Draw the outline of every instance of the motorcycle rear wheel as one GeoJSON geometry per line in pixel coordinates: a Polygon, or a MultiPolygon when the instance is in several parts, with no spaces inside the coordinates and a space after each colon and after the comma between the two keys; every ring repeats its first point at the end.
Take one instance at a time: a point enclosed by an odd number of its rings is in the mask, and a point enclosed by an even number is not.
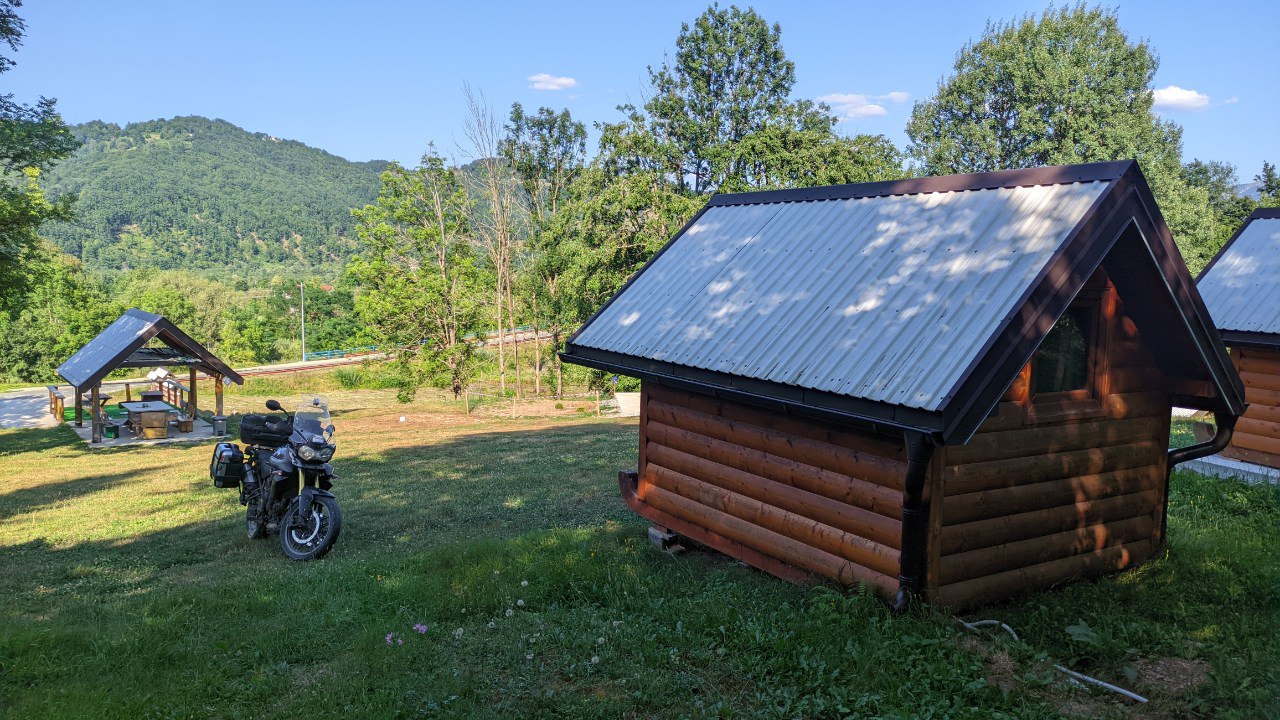
{"type": "Polygon", "coordinates": [[[310,508],[301,508],[297,498],[291,503],[280,523],[280,536],[282,551],[288,558],[299,561],[307,561],[321,558],[331,550],[340,533],[342,525],[342,514],[336,500],[330,497],[319,496],[313,498],[310,508]]]}

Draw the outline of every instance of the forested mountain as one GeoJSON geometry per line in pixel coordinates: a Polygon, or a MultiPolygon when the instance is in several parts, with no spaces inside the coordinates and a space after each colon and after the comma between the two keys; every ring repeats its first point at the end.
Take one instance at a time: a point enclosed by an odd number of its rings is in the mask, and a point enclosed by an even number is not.
{"type": "Polygon", "coordinates": [[[75,221],[46,224],[40,232],[93,269],[111,271],[143,267],[201,269],[247,276],[341,262],[353,251],[351,210],[375,200],[385,162],[351,162],[301,143],[247,131],[225,121],[196,117],[179,117],[120,126],[96,121],[72,127],[83,147],[43,177],[42,183],[49,196],[75,195],[75,221]]]}

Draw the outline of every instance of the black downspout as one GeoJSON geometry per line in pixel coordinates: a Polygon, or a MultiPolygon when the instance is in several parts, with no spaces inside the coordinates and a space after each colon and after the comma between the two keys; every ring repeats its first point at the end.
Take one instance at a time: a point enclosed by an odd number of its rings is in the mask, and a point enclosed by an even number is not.
{"type": "Polygon", "coordinates": [[[1183,448],[1173,449],[1168,452],[1166,482],[1160,534],[1160,542],[1162,546],[1166,540],[1168,499],[1171,476],[1176,465],[1189,461],[1198,459],[1221,452],[1230,442],[1238,416],[1215,411],[1214,418],[1217,431],[1214,437],[1208,441],[1183,448]]]}
{"type": "Polygon", "coordinates": [[[906,611],[914,598],[921,595],[927,572],[929,511],[929,503],[925,501],[924,492],[929,468],[936,446],[934,437],[922,433],[909,431],[904,433],[907,455],[907,464],[903,495],[900,561],[899,588],[891,602],[891,609],[896,612],[906,611]]]}

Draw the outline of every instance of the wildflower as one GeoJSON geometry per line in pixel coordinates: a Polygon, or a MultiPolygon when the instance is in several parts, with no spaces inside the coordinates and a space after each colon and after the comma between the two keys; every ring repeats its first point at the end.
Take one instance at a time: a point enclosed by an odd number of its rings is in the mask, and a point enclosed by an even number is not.
{"type": "Polygon", "coordinates": [[[493,629],[496,627],[496,623],[492,621],[490,621],[487,626],[489,629],[493,629]]]}
{"type": "Polygon", "coordinates": [[[623,622],[624,621],[616,620],[612,622],[612,626],[615,628],[619,627],[623,622]]]}
{"type": "Polygon", "coordinates": [[[494,576],[498,576],[500,574],[498,570],[494,570],[496,571],[493,571],[494,576]]]}
{"type": "Polygon", "coordinates": [[[428,631],[429,627],[427,624],[419,623],[412,626],[413,630],[420,634],[424,634],[428,631]]]}
{"type": "Polygon", "coordinates": [[[522,599],[518,599],[516,605],[522,607],[525,605],[525,601],[522,599]]]}
{"type": "Polygon", "coordinates": [[[532,660],[534,657],[535,656],[531,653],[530,653],[526,655],[526,659],[528,660],[532,660]]]}
{"type": "Polygon", "coordinates": [[[453,630],[453,636],[457,639],[461,639],[464,634],[464,629],[460,627],[453,630]]]}
{"type": "Polygon", "coordinates": [[[599,637],[597,640],[597,645],[601,645],[605,644],[606,641],[604,637],[599,637]]]}
{"type": "Polygon", "coordinates": [[[404,642],[403,638],[397,638],[397,645],[403,646],[404,642]]]}
{"type": "Polygon", "coordinates": [[[528,585],[528,581],[526,580],[522,580],[520,584],[522,588],[523,587],[527,587],[528,585]]]}
{"type": "Polygon", "coordinates": [[[385,641],[388,646],[392,645],[394,636],[394,632],[389,632],[385,637],[385,641]]]}
{"type": "Polygon", "coordinates": [[[512,617],[514,613],[513,609],[508,608],[505,612],[505,616],[508,617],[512,617]]]}
{"type": "Polygon", "coordinates": [[[591,660],[590,661],[592,665],[598,664],[600,660],[599,656],[592,656],[591,660]]]}

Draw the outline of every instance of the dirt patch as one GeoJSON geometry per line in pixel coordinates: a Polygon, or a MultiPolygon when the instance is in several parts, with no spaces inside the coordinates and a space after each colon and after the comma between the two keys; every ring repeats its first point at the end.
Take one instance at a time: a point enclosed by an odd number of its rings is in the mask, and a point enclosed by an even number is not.
{"type": "Polygon", "coordinates": [[[1203,660],[1190,660],[1178,658],[1166,657],[1164,658],[1146,659],[1133,663],[1136,674],[1136,684],[1145,690],[1171,696],[1179,695],[1195,689],[1207,682],[1209,678],[1210,664],[1203,660]]]}
{"type": "Polygon", "coordinates": [[[1018,683],[1017,676],[1019,672],[1019,667],[1017,663],[1004,648],[975,636],[969,635],[961,638],[959,644],[965,650],[979,655],[983,660],[983,673],[986,680],[989,684],[998,688],[1006,694],[1015,689],[1018,683]]]}

